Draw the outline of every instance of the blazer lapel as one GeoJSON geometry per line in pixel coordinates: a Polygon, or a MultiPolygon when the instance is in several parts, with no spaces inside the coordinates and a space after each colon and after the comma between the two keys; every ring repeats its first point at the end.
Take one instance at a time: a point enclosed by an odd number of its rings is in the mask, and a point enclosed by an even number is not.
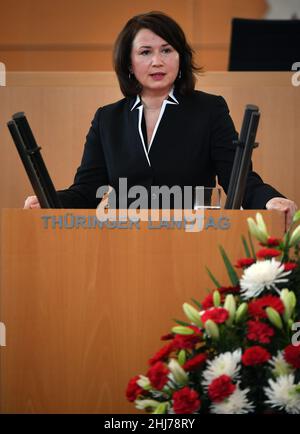
{"type": "Polygon", "coordinates": [[[144,141],[141,129],[141,121],[140,117],[142,113],[140,107],[135,107],[132,109],[133,105],[132,100],[130,105],[129,103],[128,118],[128,133],[129,147],[132,152],[132,155],[138,155],[138,160],[142,161],[147,168],[151,167],[150,161],[144,141]]]}

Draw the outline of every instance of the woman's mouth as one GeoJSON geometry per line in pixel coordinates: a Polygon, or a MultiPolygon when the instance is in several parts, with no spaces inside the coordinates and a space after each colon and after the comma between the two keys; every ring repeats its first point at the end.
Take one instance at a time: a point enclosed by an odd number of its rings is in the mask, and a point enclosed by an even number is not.
{"type": "Polygon", "coordinates": [[[165,76],[167,74],[163,73],[153,73],[155,74],[150,74],[150,76],[151,76],[153,80],[158,81],[162,80],[165,76]]]}

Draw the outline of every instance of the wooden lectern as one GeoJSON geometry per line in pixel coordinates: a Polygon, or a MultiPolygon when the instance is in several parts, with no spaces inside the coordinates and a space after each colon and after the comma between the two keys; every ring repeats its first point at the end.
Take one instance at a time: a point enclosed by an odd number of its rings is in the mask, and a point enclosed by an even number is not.
{"type": "MultiPolygon", "coordinates": [[[[212,211],[205,214],[206,227],[201,232],[188,232],[182,227],[153,224],[151,229],[148,222],[142,220],[139,227],[93,227],[95,210],[27,210],[7,209],[2,211],[0,320],[6,326],[6,346],[0,347],[0,413],[136,413],[134,406],[126,401],[125,392],[128,381],[134,376],[148,371],[148,360],[163,344],[159,338],[174,326],[173,318],[184,319],[182,304],[194,298],[201,300],[213,285],[204,269],[209,267],[224,286],[230,284],[217,246],[224,246],[232,262],[244,256],[241,235],[247,236],[247,216],[255,216],[255,211],[212,211]],[[227,229],[217,223],[227,221],[227,229]]],[[[264,210],[263,215],[272,236],[281,236],[284,231],[284,214],[264,210]]]]}

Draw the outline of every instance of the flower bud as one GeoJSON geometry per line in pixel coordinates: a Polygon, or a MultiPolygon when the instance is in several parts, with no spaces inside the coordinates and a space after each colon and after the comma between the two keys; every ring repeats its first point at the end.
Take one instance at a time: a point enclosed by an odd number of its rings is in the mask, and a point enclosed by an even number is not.
{"type": "Polygon", "coordinates": [[[165,414],[167,410],[168,406],[168,402],[164,402],[162,403],[161,403],[157,406],[155,410],[152,414],[165,414]]]}
{"type": "Polygon", "coordinates": [[[291,318],[294,308],[294,298],[292,294],[287,288],[281,290],[280,297],[284,305],[285,310],[284,313],[284,318],[287,323],[290,318],[291,318]]]}
{"type": "Polygon", "coordinates": [[[205,322],[205,329],[207,333],[212,339],[217,340],[219,339],[219,329],[216,323],[210,319],[205,322]]]}
{"type": "Polygon", "coordinates": [[[147,376],[140,375],[140,377],[138,381],[137,379],[137,383],[142,389],[146,390],[150,390],[152,387],[150,381],[147,376]]]}
{"type": "Polygon", "coordinates": [[[172,328],[172,332],[176,334],[183,335],[190,335],[194,334],[194,332],[191,328],[183,326],[175,326],[172,328]]]}
{"type": "Polygon", "coordinates": [[[200,318],[200,314],[194,307],[187,303],[184,303],[183,305],[183,309],[185,314],[190,321],[197,326],[201,328],[203,328],[203,324],[200,318]]]}
{"type": "Polygon", "coordinates": [[[170,371],[175,381],[178,385],[185,385],[188,381],[188,376],[187,374],[175,359],[171,359],[168,365],[170,371]]]}
{"type": "Polygon", "coordinates": [[[140,410],[144,410],[148,409],[153,410],[157,408],[159,406],[160,402],[150,399],[137,399],[135,402],[136,408],[140,410]]]}
{"type": "Polygon", "coordinates": [[[293,232],[290,238],[289,245],[290,247],[295,246],[299,243],[300,243],[300,225],[296,227],[296,228],[293,232]]]}
{"type": "Polygon", "coordinates": [[[226,297],[224,305],[224,307],[229,313],[229,318],[226,322],[227,325],[231,325],[233,322],[235,316],[236,310],[236,302],[234,297],[232,294],[228,294],[226,297]]]}
{"type": "Polygon", "coordinates": [[[286,288],[285,288],[280,291],[280,298],[284,306],[286,312],[287,309],[288,299],[289,290],[286,288]]]}
{"type": "Polygon", "coordinates": [[[266,234],[259,229],[256,224],[252,218],[247,218],[248,225],[250,233],[257,239],[261,242],[264,243],[266,243],[268,238],[268,234],[266,234]]]}
{"type": "Polygon", "coordinates": [[[249,217],[250,218],[247,218],[248,227],[251,234],[252,234],[256,239],[258,234],[257,230],[256,223],[255,224],[254,219],[249,217]]]}
{"type": "Polygon", "coordinates": [[[181,366],[183,366],[185,364],[186,360],[186,353],[184,349],[182,349],[178,354],[178,361],[181,366]]]}
{"type": "Polygon", "coordinates": [[[271,307],[267,307],[266,310],[267,316],[270,321],[273,325],[279,329],[282,329],[283,326],[281,318],[277,311],[271,307]]]}
{"type": "Polygon", "coordinates": [[[235,318],[235,322],[238,323],[242,322],[245,318],[247,314],[248,310],[248,304],[245,302],[238,307],[238,308],[236,312],[235,318]]]}
{"type": "Polygon", "coordinates": [[[257,226],[261,231],[263,233],[268,237],[268,231],[261,213],[256,213],[256,218],[257,226]]]}
{"type": "Polygon", "coordinates": [[[299,210],[294,214],[293,219],[293,223],[296,223],[299,219],[300,221],[300,210],[299,210]]]}
{"type": "Polygon", "coordinates": [[[219,307],[221,303],[221,298],[220,294],[218,290],[215,290],[213,293],[213,303],[215,307],[219,307]]]}
{"type": "Polygon", "coordinates": [[[288,297],[289,301],[293,308],[294,309],[295,309],[297,301],[295,294],[293,291],[289,291],[289,295],[288,297]]]}
{"type": "Polygon", "coordinates": [[[280,297],[283,302],[284,298],[286,298],[289,292],[290,291],[286,288],[285,288],[281,290],[280,293],[280,297]]]}

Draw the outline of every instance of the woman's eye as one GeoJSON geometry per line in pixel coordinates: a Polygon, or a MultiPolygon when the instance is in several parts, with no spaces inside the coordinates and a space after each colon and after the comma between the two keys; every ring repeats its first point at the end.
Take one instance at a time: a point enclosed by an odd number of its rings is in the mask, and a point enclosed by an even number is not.
{"type": "Polygon", "coordinates": [[[144,56],[149,54],[151,52],[148,50],[143,50],[140,54],[144,56]]]}
{"type": "Polygon", "coordinates": [[[165,48],[161,51],[163,51],[163,53],[170,53],[172,51],[171,48],[165,48]]]}

